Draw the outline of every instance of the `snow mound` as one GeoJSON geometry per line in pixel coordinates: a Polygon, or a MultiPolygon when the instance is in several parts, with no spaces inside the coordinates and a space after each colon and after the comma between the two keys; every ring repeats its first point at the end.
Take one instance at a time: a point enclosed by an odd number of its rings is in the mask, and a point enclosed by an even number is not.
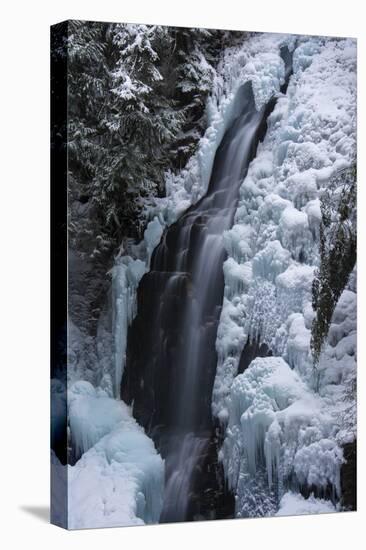
{"type": "Polygon", "coordinates": [[[82,441],[90,436],[96,438],[109,426],[112,430],[86,452],[74,466],[68,466],[68,482],[69,486],[68,525],[70,529],[123,526],[158,522],[162,507],[164,484],[164,463],[151,441],[133,418],[129,409],[125,404],[103,396],[97,397],[85,383],[80,383],[74,390],[74,395],[78,389],[82,398],[74,396],[73,403],[84,416],[77,420],[83,423],[82,441]],[[86,417],[90,412],[91,418],[86,417]]]}

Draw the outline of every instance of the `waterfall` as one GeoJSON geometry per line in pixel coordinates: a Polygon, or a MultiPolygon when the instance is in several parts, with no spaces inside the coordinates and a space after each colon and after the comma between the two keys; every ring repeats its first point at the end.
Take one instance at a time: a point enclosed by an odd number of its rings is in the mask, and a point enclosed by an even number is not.
{"type": "MultiPolygon", "coordinates": [[[[223,276],[222,267],[225,257],[222,234],[230,227],[234,210],[236,206],[237,191],[249,161],[255,135],[263,116],[263,111],[256,112],[252,95],[248,88],[242,92],[242,105],[241,112],[225,135],[216,154],[208,194],[184,216],[180,223],[173,279],[181,277],[188,279],[188,292],[181,319],[181,346],[176,356],[177,366],[177,390],[171,414],[175,421],[175,429],[181,434],[179,440],[173,436],[167,456],[167,477],[165,500],[161,521],[174,521],[186,519],[194,473],[199,466],[208,443],[210,406],[211,380],[205,383],[208,371],[212,372],[213,367],[210,363],[216,361],[212,339],[216,332],[223,292],[223,276]]],[[[161,249],[160,254],[163,266],[166,249],[161,249]]]]}
{"type": "Polygon", "coordinates": [[[165,500],[161,521],[177,521],[186,519],[194,475],[204,456],[211,432],[211,395],[216,363],[215,338],[222,301],[224,285],[222,267],[225,256],[222,235],[231,225],[239,187],[252,155],[257,133],[264,116],[264,110],[256,111],[250,85],[242,88],[238,100],[241,104],[239,113],[225,135],[216,154],[208,194],[166,232],[152,260],[151,270],[142,280],[139,292],[139,314],[131,331],[129,341],[134,353],[130,353],[127,361],[140,363],[140,368],[130,368],[131,377],[142,369],[139,386],[146,393],[155,393],[145,418],[141,418],[141,398],[135,394],[134,414],[152,432],[162,431],[167,474],[165,500]],[[134,346],[134,333],[139,322],[147,322],[149,326],[145,333],[144,351],[134,346]],[[165,379],[159,381],[159,370],[165,379]]]}
{"type": "Polygon", "coordinates": [[[195,490],[196,481],[202,476],[208,456],[213,430],[211,410],[211,399],[217,361],[215,343],[224,290],[223,263],[226,256],[222,234],[231,227],[237,204],[239,188],[246,174],[250,161],[254,158],[258,144],[265,134],[267,117],[273,109],[276,101],[273,97],[268,104],[257,111],[250,82],[239,88],[235,102],[235,115],[216,152],[207,194],[175,223],[167,229],[151,259],[151,270],[142,278],[138,291],[138,314],[129,331],[126,367],[122,384],[122,398],[133,405],[133,414],[154,440],[166,462],[166,486],[161,522],[193,520],[194,501],[199,500],[195,490]]]}

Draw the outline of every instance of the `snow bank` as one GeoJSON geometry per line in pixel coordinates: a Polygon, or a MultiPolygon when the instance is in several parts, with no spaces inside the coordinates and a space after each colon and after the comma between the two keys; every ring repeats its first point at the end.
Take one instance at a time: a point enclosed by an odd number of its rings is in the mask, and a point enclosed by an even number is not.
{"type": "Polygon", "coordinates": [[[70,398],[72,438],[78,440],[77,444],[84,449],[93,444],[74,466],[69,466],[68,473],[69,492],[68,511],[69,528],[73,529],[103,527],[110,527],[148,523],[157,523],[161,512],[164,486],[164,463],[151,441],[133,418],[129,408],[121,401],[116,401],[103,395],[85,382],[80,382],[72,388],[70,398]]]}
{"type": "Polygon", "coordinates": [[[344,292],[335,311],[327,342],[321,356],[318,369],[314,371],[310,350],[310,332],[314,314],[311,304],[311,288],[315,269],[319,262],[320,196],[332,174],[353,161],[355,151],[356,105],[356,46],[354,40],[316,37],[298,37],[293,57],[293,73],[285,96],[280,97],[268,121],[268,130],[242,184],[233,227],[223,235],[228,257],[224,266],[225,292],[217,338],[218,366],[213,390],[212,411],[227,431],[220,455],[229,483],[235,493],[237,516],[275,514],[281,496],[281,510],[303,510],[308,513],[320,506],[329,509],[332,505],[311,497],[305,501],[297,492],[300,485],[315,486],[321,495],[332,486],[334,496],[340,493],[339,473],[343,458],[341,445],[355,436],[355,405],[354,396],[356,340],[356,303],[354,284],[344,292]],[[244,374],[237,376],[240,358],[247,340],[265,342],[275,358],[256,359],[244,374]],[[292,496],[284,495],[287,490],[294,491],[292,496]]]}

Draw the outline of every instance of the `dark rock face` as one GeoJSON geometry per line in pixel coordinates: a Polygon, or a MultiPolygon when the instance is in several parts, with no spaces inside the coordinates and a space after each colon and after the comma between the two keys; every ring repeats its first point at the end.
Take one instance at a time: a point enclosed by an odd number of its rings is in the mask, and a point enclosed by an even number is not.
{"type": "Polygon", "coordinates": [[[265,343],[260,343],[259,337],[257,340],[248,340],[242,352],[239,363],[238,370],[238,374],[242,373],[248,368],[250,364],[255,358],[260,357],[268,357],[272,356],[272,352],[269,348],[265,343]]]}
{"type": "Polygon", "coordinates": [[[342,466],[341,471],[341,479],[342,505],[346,511],[357,511],[357,440],[355,440],[351,443],[344,445],[343,449],[345,462],[342,466]]]}
{"type": "Polygon", "coordinates": [[[88,335],[95,336],[102,309],[106,301],[110,283],[106,274],[112,263],[112,257],[106,255],[96,259],[89,259],[74,249],[69,248],[68,253],[68,275],[69,279],[68,294],[68,309],[70,317],[77,327],[84,331],[88,335]]]}

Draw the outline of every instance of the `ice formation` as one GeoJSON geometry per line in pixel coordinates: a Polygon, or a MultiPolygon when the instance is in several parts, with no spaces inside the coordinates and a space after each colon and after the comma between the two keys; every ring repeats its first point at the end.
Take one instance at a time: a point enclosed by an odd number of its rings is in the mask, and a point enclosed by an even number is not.
{"type": "Polygon", "coordinates": [[[72,529],[83,528],[110,527],[148,523],[157,523],[161,512],[164,484],[164,464],[153,443],[133,418],[129,409],[123,402],[101,395],[88,384],[81,381],[71,390],[74,396],[69,407],[74,408],[71,430],[75,429],[75,423],[79,425],[76,432],[87,450],[74,466],[69,466],[68,473],[69,495],[69,511],[68,526],[72,529]]]}
{"type": "MultiPolygon", "coordinates": [[[[298,492],[302,486],[315,487],[318,494],[340,495],[339,475],[343,459],[341,445],[352,438],[355,413],[349,390],[355,379],[355,339],[356,297],[354,284],[344,291],[334,314],[330,331],[318,368],[314,370],[310,353],[310,331],[314,313],[311,306],[311,287],[318,258],[320,211],[319,198],[331,175],[352,162],[355,151],[356,79],[355,75],[356,47],[352,39],[298,38],[293,55],[293,70],[286,96],[280,96],[268,122],[268,131],[242,185],[233,227],[224,236],[228,257],[224,265],[225,293],[217,339],[218,364],[213,393],[212,411],[227,432],[220,455],[230,485],[236,496],[236,515],[265,515],[274,513],[281,498],[281,509],[287,512],[295,503],[301,511],[315,509],[318,502],[310,498],[305,502],[298,492]],[[265,342],[274,357],[254,360],[244,373],[237,376],[240,357],[247,341],[265,342]],[[293,496],[283,496],[288,489],[296,492],[293,496]]],[[[333,507],[327,501],[325,508],[333,507]]]]}
{"type": "Polygon", "coordinates": [[[138,258],[134,259],[128,255],[117,257],[112,272],[113,335],[114,337],[114,368],[113,370],[115,378],[114,383],[114,395],[118,400],[120,393],[120,388],[125,361],[128,328],[137,313],[137,303],[136,301],[138,284],[145,273],[149,268],[152,252],[158,244],[162,235],[164,226],[157,215],[148,224],[144,234],[144,239],[139,248],[142,249],[141,255],[143,259],[138,258]]]}
{"type": "Polygon", "coordinates": [[[105,435],[112,431],[115,426],[123,420],[124,416],[124,409],[118,401],[110,398],[104,391],[99,388],[94,388],[88,381],[78,381],[71,386],[68,391],[68,414],[72,447],[76,456],[79,457],[92,447],[105,435]]]}
{"type": "Polygon", "coordinates": [[[138,259],[134,260],[129,256],[123,256],[116,260],[112,273],[112,292],[113,314],[114,355],[114,373],[115,377],[114,384],[114,394],[117,399],[120,393],[120,388],[125,360],[128,327],[136,314],[136,292],[138,284],[146,269],[146,264],[142,261],[138,259]]]}
{"type": "Polygon", "coordinates": [[[229,419],[221,457],[225,465],[229,486],[237,494],[237,514],[257,516],[259,509],[264,503],[260,500],[250,507],[247,501],[247,482],[252,484],[258,471],[266,476],[268,491],[267,499],[270,499],[271,491],[275,491],[277,497],[281,497],[284,490],[290,487],[312,486],[317,488],[319,492],[325,494],[329,486],[334,490],[334,497],[340,496],[340,467],[343,461],[342,452],[334,439],[336,430],[334,421],[325,401],[308,388],[298,373],[294,370],[280,357],[255,358],[246,371],[235,378],[227,402],[229,419]]]}
{"type": "MultiPolygon", "coordinates": [[[[112,270],[111,322],[108,326],[108,313],[101,316],[96,342],[90,337],[86,337],[73,323],[69,322],[69,359],[67,400],[68,412],[69,438],[75,465],[69,466],[68,477],[69,490],[68,523],[69,528],[109,527],[147,523],[157,523],[161,512],[164,487],[164,464],[153,443],[133,418],[129,409],[120,399],[120,388],[125,360],[128,327],[136,314],[136,292],[139,282],[148,268],[153,250],[160,240],[163,227],[156,216],[147,226],[143,243],[139,246],[141,258],[133,258],[128,255],[119,255],[112,270]]],[[[65,389],[54,383],[53,390],[60,399],[66,399],[65,389]]]]}

